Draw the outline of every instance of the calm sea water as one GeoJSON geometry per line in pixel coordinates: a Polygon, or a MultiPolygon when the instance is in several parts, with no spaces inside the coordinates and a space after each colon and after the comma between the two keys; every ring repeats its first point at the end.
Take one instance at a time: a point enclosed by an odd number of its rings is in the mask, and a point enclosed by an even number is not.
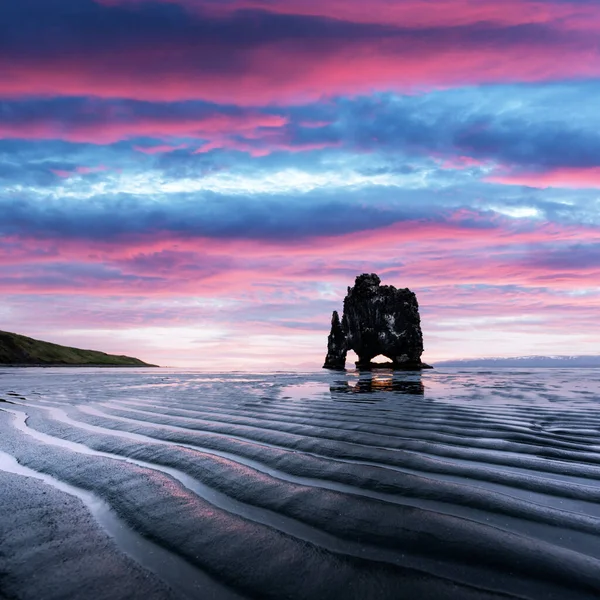
{"type": "MultiPolygon", "coordinates": [[[[176,598],[527,598],[562,599],[600,597],[600,369],[452,369],[421,372],[206,373],[167,369],[0,369],[0,487],[3,474],[38,480],[61,493],[78,498],[120,551],[171,587],[176,598]]],[[[111,589],[109,579],[96,581],[99,593],[111,589]]],[[[16,572],[10,590],[20,589],[16,572]]]]}

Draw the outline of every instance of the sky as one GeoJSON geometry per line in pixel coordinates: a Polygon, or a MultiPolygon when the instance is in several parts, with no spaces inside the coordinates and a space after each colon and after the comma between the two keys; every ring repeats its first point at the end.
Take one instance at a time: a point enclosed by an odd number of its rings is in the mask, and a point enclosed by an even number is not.
{"type": "Polygon", "coordinates": [[[332,309],[340,309],[346,289],[361,272],[377,272],[385,283],[413,290],[419,299],[427,362],[465,357],[600,353],[600,110],[600,3],[595,0],[84,0],[21,0],[4,3],[0,25],[0,328],[67,345],[137,356],[162,365],[214,369],[263,369],[320,366],[324,359],[332,309]]]}

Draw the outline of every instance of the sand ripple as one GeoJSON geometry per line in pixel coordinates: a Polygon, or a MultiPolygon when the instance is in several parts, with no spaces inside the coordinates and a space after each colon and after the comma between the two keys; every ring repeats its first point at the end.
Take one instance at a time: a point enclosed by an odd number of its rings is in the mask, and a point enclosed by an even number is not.
{"type": "Polygon", "coordinates": [[[228,375],[157,371],[26,369],[0,372],[0,485],[3,472],[41,479],[56,490],[79,497],[122,552],[170,586],[177,596],[220,598],[416,598],[446,599],[528,598],[560,599],[594,598],[600,595],[600,414],[600,373],[593,370],[447,370],[421,374],[302,374],[228,375]]]}

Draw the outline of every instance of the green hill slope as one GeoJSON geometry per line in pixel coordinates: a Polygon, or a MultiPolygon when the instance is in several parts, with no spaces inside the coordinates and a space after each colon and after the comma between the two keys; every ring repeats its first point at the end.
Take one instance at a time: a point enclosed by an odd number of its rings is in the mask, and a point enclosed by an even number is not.
{"type": "Polygon", "coordinates": [[[132,357],[112,355],[96,351],[73,348],[37,340],[24,336],[8,332],[0,331],[0,364],[25,365],[39,365],[104,366],[154,366],[132,357]]]}

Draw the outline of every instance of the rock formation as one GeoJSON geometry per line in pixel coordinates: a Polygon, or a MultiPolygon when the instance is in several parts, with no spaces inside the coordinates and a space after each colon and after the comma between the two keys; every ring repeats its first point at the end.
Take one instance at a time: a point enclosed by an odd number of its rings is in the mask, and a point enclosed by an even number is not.
{"type": "Polygon", "coordinates": [[[340,322],[339,316],[337,311],[333,311],[331,322],[331,330],[328,339],[328,350],[325,362],[324,368],[339,369],[344,369],[347,351],[347,336],[340,322]]]}
{"type": "Polygon", "coordinates": [[[397,289],[393,286],[382,286],[380,278],[375,274],[362,274],[356,278],[354,287],[349,287],[347,296],[344,300],[344,310],[341,322],[337,311],[332,312],[331,331],[328,338],[328,350],[324,368],[335,369],[344,369],[347,352],[352,349],[358,356],[357,367],[362,368],[381,366],[371,362],[374,357],[382,355],[391,360],[383,366],[407,370],[431,368],[421,362],[423,344],[417,298],[409,289],[397,289]]]}

